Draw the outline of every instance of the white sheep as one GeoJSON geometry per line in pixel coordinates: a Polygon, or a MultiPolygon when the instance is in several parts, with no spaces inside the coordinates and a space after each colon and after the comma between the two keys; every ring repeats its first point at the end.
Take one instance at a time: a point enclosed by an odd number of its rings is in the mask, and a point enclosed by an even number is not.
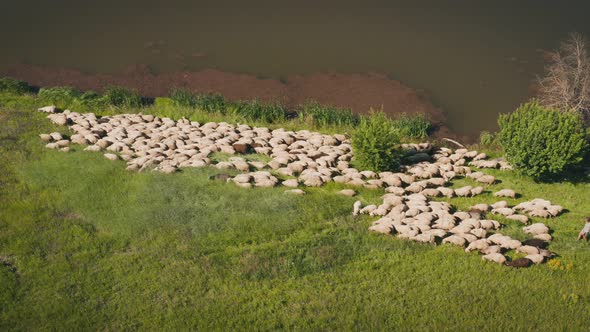
{"type": "Polygon", "coordinates": [[[549,230],[547,226],[542,223],[536,223],[529,226],[523,227],[522,230],[526,233],[533,235],[546,234],[548,234],[549,230]]]}
{"type": "Polygon", "coordinates": [[[498,263],[499,264],[504,264],[506,261],[506,257],[503,255],[499,253],[492,253],[490,254],[489,254],[482,256],[482,259],[498,263]]]}
{"type": "Polygon", "coordinates": [[[360,213],[362,206],[362,202],[359,200],[357,200],[353,205],[353,216],[358,216],[360,213]]]}
{"type": "Polygon", "coordinates": [[[514,190],[508,189],[504,189],[494,193],[494,196],[497,197],[503,197],[516,198],[516,193],[514,190]]]}

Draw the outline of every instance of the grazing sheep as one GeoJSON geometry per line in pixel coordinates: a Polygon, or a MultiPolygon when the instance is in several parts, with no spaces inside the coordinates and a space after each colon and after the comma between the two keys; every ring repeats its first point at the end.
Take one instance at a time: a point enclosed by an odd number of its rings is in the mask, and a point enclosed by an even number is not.
{"type": "Polygon", "coordinates": [[[475,241],[479,239],[474,235],[469,233],[460,233],[456,235],[463,237],[466,241],[470,243],[475,241]]]}
{"type": "Polygon", "coordinates": [[[469,208],[471,210],[475,210],[484,211],[484,212],[489,210],[489,205],[484,203],[482,203],[474,205],[469,208]]]}
{"type": "Polygon", "coordinates": [[[489,244],[487,240],[485,239],[479,239],[481,240],[477,240],[470,243],[465,250],[465,252],[469,252],[475,250],[484,250],[488,248],[489,246],[489,244]]]}
{"type": "Polygon", "coordinates": [[[526,225],[529,221],[529,219],[527,216],[518,214],[513,214],[505,217],[508,219],[518,221],[526,225]]]}
{"type": "Polygon", "coordinates": [[[501,253],[502,249],[500,246],[496,245],[491,245],[484,249],[480,250],[480,253],[484,255],[494,254],[497,253],[501,253]]]}
{"type": "Polygon", "coordinates": [[[393,228],[392,225],[386,224],[375,224],[377,225],[373,225],[368,228],[371,231],[380,233],[385,234],[391,234],[392,228],[393,228]]]}
{"type": "Polygon", "coordinates": [[[539,254],[539,249],[536,247],[531,246],[527,245],[523,245],[515,249],[517,250],[515,251],[527,254],[539,254]]]}
{"type": "Polygon", "coordinates": [[[362,206],[362,202],[360,201],[356,201],[353,205],[353,216],[358,216],[360,213],[362,206]]]}
{"type": "Polygon", "coordinates": [[[514,190],[508,189],[504,189],[494,193],[494,196],[497,197],[503,197],[516,198],[516,193],[514,190]]]}
{"type": "Polygon", "coordinates": [[[476,179],[477,182],[490,185],[495,183],[496,182],[496,178],[493,176],[489,175],[485,175],[476,179]]]}
{"type": "Polygon", "coordinates": [[[368,214],[372,212],[372,211],[377,209],[377,206],[373,204],[369,205],[368,205],[362,208],[360,211],[361,214],[368,214]]]}
{"type": "Polygon", "coordinates": [[[476,187],[475,187],[471,189],[471,196],[476,196],[482,194],[484,190],[484,188],[480,186],[476,187]]]}
{"type": "Polygon", "coordinates": [[[537,248],[542,249],[546,248],[548,244],[546,241],[539,239],[534,238],[532,239],[528,239],[524,241],[523,240],[523,245],[536,247],[537,248]]]}
{"type": "Polygon", "coordinates": [[[547,226],[542,223],[536,223],[526,227],[521,228],[526,233],[533,235],[546,234],[548,234],[549,230],[547,226]]]}
{"type": "Polygon", "coordinates": [[[471,186],[466,186],[454,190],[456,196],[461,197],[467,197],[471,195],[471,190],[474,188],[471,186]]]}
{"type": "Polygon", "coordinates": [[[447,237],[442,240],[443,243],[449,243],[460,246],[464,247],[466,243],[466,242],[465,238],[456,235],[452,235],[447,237]]]}
{"type": "Polygon", "coordinates": [[[479,238],[485,238],[485,237],[487,233],[485,229],[481,228],[476,228],[472,230],[469,232],[479,238]]]}
{"type": "Polygon", "coordinates": [[[504,264],[506,261],[506,257],[503,255],[499,253],[492,253],[482,256],[482,259],[485,260],[491,261],[500,264],[504,264]]]}
{"type": "Polygon", "coordinates": [[[542,234],[537,234],[533,236],[535,239],[539,239],[545,241],[550,241],[552,240],[552,236],[549,234],[546,233],[542,234]]]}
{"type": "Polygon", "coordinates": [[[443,187],[439,187],[437,188],[436,188],[442,195],[446,197],[451,198],[454,196],[454,190],[450,188],[443,187]]]}
{"type": "Polygon", "coordinates": [[[118,160],[118,156],[116,154],[106,153],[108,154],[104,154],[104,157],[108,159],[113,161],[118,160]]]}
{"type": "Polygon", "coordinates": [[[539,264],[543,262],[545,259],[546,258],[542,255],[538,254],[529,254],[531,255],[527,255],[525,258],[530,260],[531,262],[535,264],[539,264]]]}
{"type": "Polygon", "coordinates": [[[496,208],[491,210],[491,213],[494,214],[499,214],[505,216],[509,216],[515,213],[514,212],[511,208],[504,207],[506,208],[496,208]]]}
{"type": "Polygon", "coordinates": [[[563,211],[563,207],[562,207],[558,205],[552,205],[548,207],[547,206],[547,210],[552,217],[556,217],[557,216],[563,211]]]}
{"type": "Polygon", "coordinates": [[[534,217],[549,218],[551,215],[549,211],[545,210],[538,209],[530,212],[529,214],[534,217]]]}
{"type": "Polygon", "coordinates": [[[507,208],[508,206],[508,202],[504,201],[499,201],[490,205],[492,209],[507,208]]]}
{"type": "Polygon", "coordinates": [[[525,268],[531,266],[533,262],[530,259],[526,258],[519,258],[505,264],[508,266],[518,268],[525,268]]]}

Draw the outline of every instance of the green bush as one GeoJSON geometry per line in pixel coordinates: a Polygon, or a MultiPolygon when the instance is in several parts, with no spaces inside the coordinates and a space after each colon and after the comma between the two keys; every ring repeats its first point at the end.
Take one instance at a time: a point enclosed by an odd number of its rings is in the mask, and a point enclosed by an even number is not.
{"type": "Polygon", "coordinates": [[[356,126],[359,122],[359,117],[353,113],[351,109],[321,105],[316,102],[310,102],[300,106],[298,113],[299,119],[305,122],[309,122],[319,126],[330,126],[334,125],[343,126],[356,126]]]}
{"type": "Polygon", "coordinates": [[[425,115],[421,113],[414,114],[410,114],[402,113],[395,118],[393,122],[395,127],[399,132],[402,137],[407,138],[424,138],[428,137],[429,130],[431,129],[431,124],[425,115]]]}
{"type": "Polygon", "coordinates": [[[571,166],[578,164],[583,158],[587,144],[584,127],[580,118],[577,114],[542,107],[536,100],[520,106],[514,113],[501,115],[498,121],[500,128],[498,138],[507,158],[520,172],[538,179],[544,179],[561,175],[571,166]]]}
{"type": "Polygon", "coordinates": [[[107,103],[113,106],[120,107],[139,107],[142,105],[141,98],[137,92],[122,87],[114,86],[106,87],[103,97],[106,102],[107,103]]]}
{"type": "Polygon", "coordinates": [[[63,86],[61,87],[57,87],[41,88],[38,94],[39,98],[48,103],[54,104],[59,107],[63,107],[64,108],[72,106],[74,102],[76,102],[80,96],[80,92],[73,88],[68,86],[63,86]]]}
{"type": "Polygon", "coordinates": [[[28,83],[11,78],[7,77],[2,77],[0,80],[0,92],[10,93],[19,95],[27,93],[32,92],[32,87],[28,83]]]}
{"type": "Polygon", "coordinates": [[[481,131],[479,139],[480,145],[485,146],[489,146],[495,143],[495,138],[494,134],[487,131],[481,131]]]}
{"type": "Polygon", "coordinates": [[[353,133],[352,140],[352,144],[354,151],[356,166],[362,169],[377,171],[393,170],[399,167],[399,162],[401,155],[399,148],[400,138],[400,132],[394,127],[393,123],[382,111],[361,117],[359,128],[353,133]]]}

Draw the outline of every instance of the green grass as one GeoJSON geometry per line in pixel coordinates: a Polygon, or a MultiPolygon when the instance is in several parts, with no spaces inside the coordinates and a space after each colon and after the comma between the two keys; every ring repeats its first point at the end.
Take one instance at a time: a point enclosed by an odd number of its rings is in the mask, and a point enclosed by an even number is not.
{"type": "MultiPolygon", "coordinates": [[[[307,196],[283,195],[284,188],[245,190],[207,177],[220,171],[210,168],[168,174],[127,172],[123,161],[111,162],[98,153],[82,151],[78,146],[70,154],[46,149],[36,135],[56,130],[66,133],[66,127],[53,127],[43,114],[37,113],[38,100],[30,96],[0,98],[0,285],[0,330],[383,330],[587,330],[590,305],[590,244],[574,241],[583,219],[590,209],[590,185],[586,183],[539,184],[509,172],[487,171],[503,180],[489,189],[511,188],[524,195],[515,202],[537,197],[546,198],[571,210],[558,218],[547,221],[555,238],[550,248],[560,254],[559,260],[574,264],[570,270],[553,270],[548,264],[517,270],[482,261],[478,254],[467,254],[457,247],[418,244],[368,232],[367,228],[374,218],[351,218],[351,206],[356,199],[334,194],[344,186],[336,184],[306,189],[307,196]]],[[[496,201],[488,195],[451,200],[459,209],[480,202],[496,201]]],[[[367,203],[378,202],[381,190],[362,190],[358,198],[367,203]]],[[[506,231],[515,236],[523,236],[514,222],[506,231]]],[[[454,180],[454,186],[474,183],[469,179],[454,180]]],[[[145,113],[166,110],[152,107],[140,109],[145,113]]]]}
{"type": "Polygon", "coordinates": [[[358,125],[360,121],[359,116],[354,114],[351,109],[340,108],[324,105],[314,102],[310,102],[301,106],[298,112],[298,116],[301,121],[310,123],[321,126],[351,126],[353,127],[358,125]]]}
{"type": "Polygon", "coordinates": [[[393,118],[393,125],[400,133],[402,137],[413,139],[423,139],[428,137],[431,129],[431,124],[424,113],[410,114],[402,113],[393,118]]]}

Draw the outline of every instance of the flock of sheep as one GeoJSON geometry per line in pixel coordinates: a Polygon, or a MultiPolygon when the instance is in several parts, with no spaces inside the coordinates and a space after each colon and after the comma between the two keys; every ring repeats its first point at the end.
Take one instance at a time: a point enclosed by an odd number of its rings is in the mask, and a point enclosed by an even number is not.
{"type": "MultiPolygon", "coordinates": [[[[38,110],[49,114],[48,118],[57,125],[67,125],[76,133],[67,139],[57,132],[39,135],[48,148],[69,151],[69,144],[89,145],[84,150],[105,152],[104,157],[113,160],[122,159],[127,162],[127,169],[137,171],[153,169],[166,173],[172,173],[183,167],[198,167],[211,166],[220,169],[235,169],[242,173],[226,179],[243,188],[284,186],[290,188],[285,192],[293,194],[306,194],[300,187],[317,187],[331,181],[357,187],[386,189],[382,204],[362,206],[360,201],[354,202],[353,215],[365,214],[381,217],[371,225],[370,230],[420,242],[437,243],[449,243],[464,247],[466,251],[479,250],[484,259],[500,263],[506,263],[505,251],[513,250],[528,255],[519,261],[524,264],[541,263],[553,254],[544,248],[551,236],[547,227],[539,222],[522,229],[534,237],[524,243],[497,232],[503,226],[494,220],[484,218],[489,214],[496,214],[527,224],[530,216],[546,218],[558,216],[564,209],[545,200],[537,199],[510,207],[506,201],[499,201],[493,204],[478,204],[465,211],[454,211],[450,204],[431,200],[436,197],[472,197],[484,192],[484,186],[495,183],[496,179],[479,171],[472,171],[471,167],[511,169],[510,165],[502,159],[489,160],[485,154],[463,149],[434,148],[428,143],[403,145],[410,153],[408,160],[410,164],[397,173],[385,172],[360,171],[349,165],[353,156],[350,141],[343,135],[325,135],[307,130],[290,131],[211,122],[203,124],[183,119],[177,121],[145,114],[125,114],[99,118],[93,113],[82,114],[69,111],[57,113],[55,107],[49,106],[38,110]],[[446,186],[455,177],[467,177],[473,179],[478,185],[453,189],[446,186]],[[268,162],[249,161],[239,155],[251,152],[266,155],[272,159],[268,162]],[[227,161],[214,162],[209,158],[215,151],[235,155],[227,161]],[[289,179],[280,180],[278,174],[289,179]]],[[[515,198],[516,194],[513,190],[505,189],[497,192],[493,196],[515,198]]],[[[345,189],[338,193],[353,197],[357,191],[345,189]]]]}

